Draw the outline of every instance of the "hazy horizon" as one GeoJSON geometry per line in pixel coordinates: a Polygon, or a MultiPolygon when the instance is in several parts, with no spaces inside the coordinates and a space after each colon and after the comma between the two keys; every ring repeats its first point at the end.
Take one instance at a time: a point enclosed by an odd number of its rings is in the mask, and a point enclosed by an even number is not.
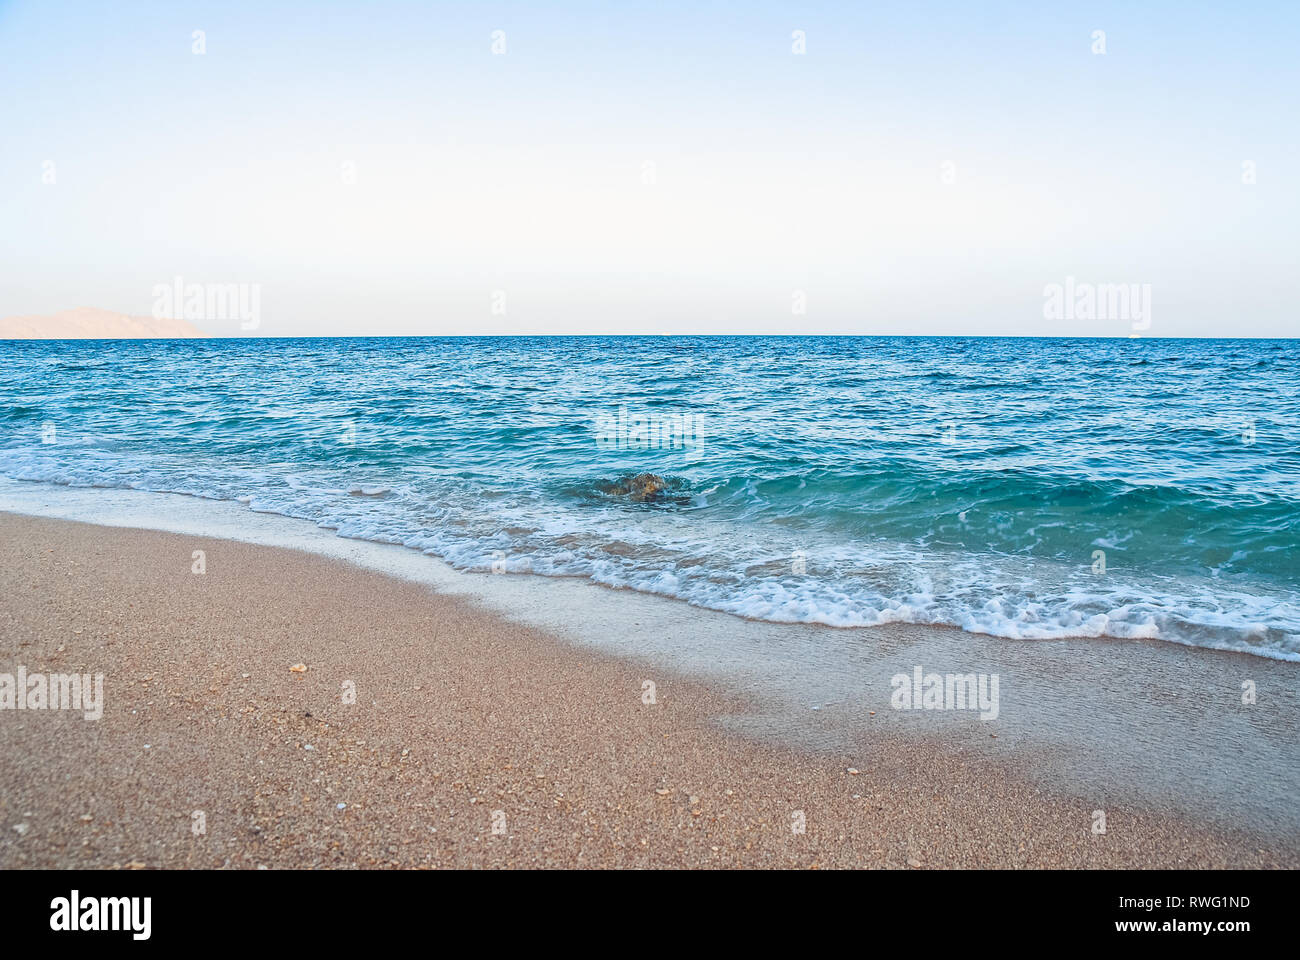
{"type": "Polygon", "coordinates": [[[210,336],[713,335],[1291,337],[1300,285],[1294,238],[1300,195],[1294,175],[1300,74],[1292,51],[1300,9],[1280,4],[1188,10],[1178,5],[1062,4],[1045,11],[1024,3],[960,4],[667,5],[611,9],[580,3],[545,12],[515,3],[339,6],[145,2],[126,9],[0,0],[0,82],[15,93],[0,106],[6,148],[0,155],[0,316],[48,314],[82,305],[148,316],[163,285],[256,288],[259,317],[251,328],[226,313],[193,321],[210,336]],[[1143,310],[1045,310],[1048,286],[1132,289],[1143,310]]]}

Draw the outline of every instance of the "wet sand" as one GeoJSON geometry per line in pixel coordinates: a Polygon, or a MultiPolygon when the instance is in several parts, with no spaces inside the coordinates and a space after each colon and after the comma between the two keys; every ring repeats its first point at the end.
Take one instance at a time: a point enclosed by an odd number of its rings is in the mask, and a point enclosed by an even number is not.
{"type": "MultiPolygon", "coordinates": [[[[650,653],[639,659],[572,642],[455,595],[304,551],[179,534],[0,513],[0,671],[103,673],[106,706],[99,721],[68,711],[0,711],[0,868],[96,867],[897,867],[1296,867],[1300,862],[1295,834],[1259,818],[1239,826],[1107,790],[1105,834],[1094,833],[1096,801],[1076,789],[1070,752],[1021,728],[1023,758],[972,745],[994,738],[979,727],[903,733],[897,716],[837,726],[835,737],[783,739],[764,718],[772,707],[741,683],[666,669],[650,653]],[[192,573],[195,550],[204,550],[206,573],[192,573]]],[[[918,628],[889,642],[943,641],[942,631],[918,628]]],[[[1291,664],[1259,665],[1264,676],[1290,677],[1291,664]]]]}

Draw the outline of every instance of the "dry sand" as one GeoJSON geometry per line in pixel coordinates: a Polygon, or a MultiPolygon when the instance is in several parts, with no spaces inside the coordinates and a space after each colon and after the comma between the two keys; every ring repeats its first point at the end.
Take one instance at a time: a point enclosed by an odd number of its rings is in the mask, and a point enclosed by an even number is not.
{"type": "Polygon", "coordinates": [[[724,732],[717,718],[744,713],[746,706],[709,682],[667,676],[645,664],[603,656],[488,614],[462,600],[313,554],[220,540],[0,514],[0,671],[103,673],[106,706],[97,722],[68,711],[0,711],[0,867],[832,867],[1267,867],[1300,865],[1294,838],[1226,832],[1189,819],[1109,805],[1105,835],[1092,833],[1091,804],[1035,788],[1006,764],[941,742],[886,736],[871,745],[872,764],[853,774],[854,756],[786,749],[724,732]],[[654,676],[657,703],[643,704],[643,679],[654,676]],[[206,551],[206,574],[191,573],[193,550],[206,551]],[[356,703],[344,703],[344,683],[355,684],[356,703]]]}

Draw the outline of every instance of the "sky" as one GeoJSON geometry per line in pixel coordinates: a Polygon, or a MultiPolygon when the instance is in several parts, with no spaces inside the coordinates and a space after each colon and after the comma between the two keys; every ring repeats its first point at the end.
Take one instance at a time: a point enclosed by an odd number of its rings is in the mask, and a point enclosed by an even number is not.
{"type": "Polygon", "coordinates": [[[1300,3],[1280,3],[762,3],[581,3],[79,2],[0,0],[0,316],[48,313],[83,305],[148,316],[165,284],[256,288],[256,328],[210,313],[194,323],[213,335],[294,336],[356,335],[770,333],[1098,336],[1295,336],[1300,288],[1300,3]],[[1050,286],[1126,285],[1147,293],[1145,315],[1046,309],[1050,286]]]}

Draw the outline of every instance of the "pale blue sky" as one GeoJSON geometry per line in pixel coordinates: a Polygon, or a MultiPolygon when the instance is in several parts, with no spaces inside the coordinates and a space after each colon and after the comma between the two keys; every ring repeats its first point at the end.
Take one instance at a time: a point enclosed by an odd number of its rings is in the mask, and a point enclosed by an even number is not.
{"type": "MultiPolygon", "coordinates": [[[[560,3],[395,3],[155,2],[117,3],[0,2],[0,315],[48,312],[83,304],[147,315],[157,283],[260,283],[263,335],[656,332],[1129,335],[1127,320],[1046,321],[1043,287],[1064,282],[1150,284],[1152,335],[1294,336],[1300,177],[1300,4],[1070,3],[560,3]],[[792,31],[806,32],[806,54],[792,54],[792,31]],[[1093,54],[1093,30],[1106,31],[1106,54],[1093,54]],[[192,53],[193,30],[205,30],[206,53],[192,53]],[[494,30],[505,31],[506,53],[492,53],[494,30]],[[1243,162],[1254,163],[1256,183],[1242,183],[1243,162]],[[798,291],[807,313],[791,312],[798,291]]],[[[216,334],[238,333],[234,320],[198,324],[216,334]]]]}

